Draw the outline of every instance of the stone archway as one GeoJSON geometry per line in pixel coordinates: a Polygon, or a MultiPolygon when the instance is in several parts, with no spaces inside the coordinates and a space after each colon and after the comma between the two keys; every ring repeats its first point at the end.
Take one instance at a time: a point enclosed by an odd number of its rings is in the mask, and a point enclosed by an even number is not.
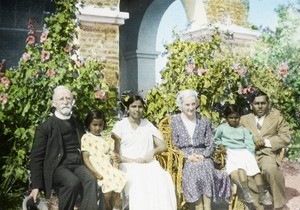
{"type": "MultiPolygon", "coordinates": [[[[142,96],[146,95],[147,91],[155,86],[155,61],[159,54],[156,50],[156,38],[159,24],[165,12],[168,8],[175,0],[141,0],[137,1],[125,0],[120,0],[120,10],[129,13],[129,18],[120,28],[120,91],[129,90],[133,90],[134,92],[143,91],[142,96]]],[[[196,41],[203,34],[210,34],[212,30],[209,25],[218,25],[219,30],[231,31],[234,37],[233,43],[236,45],[245,45],[248,51],[247,46],[255,41],[259,35],[258,33],[253,31],[247,27],[247,21],[249,6],[249,2],[242,0],[231,1],[225,0],[215,1],[193,0],[181,0],[186,13],[187,18],[190,24],[190,29],[187,34],[191,41],[196,41]]]]}
{"type": "Polygon", "coordinates": [[[143,91],[140,95],[146,95],[148,90],[154,87],[155,83],[155,60],[159,54],[156,50],[156,40],[158,28],[163,15],[168,8],[175,0],[151,0],[132,3],[127,0],[121,1],[120,8],[121,11],[128,12],[130,16],[126,23],[120,27],[120,91],[129,90],[133,90],[134,92],[143,91]]]}

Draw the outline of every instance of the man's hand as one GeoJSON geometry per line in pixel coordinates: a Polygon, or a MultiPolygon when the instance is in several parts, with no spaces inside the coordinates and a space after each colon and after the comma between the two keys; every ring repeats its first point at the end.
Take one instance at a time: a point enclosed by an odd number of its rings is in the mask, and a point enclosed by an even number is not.
{"type": "Polygon", "coordinates": [[[257,150],[259,150],[266,145],[265,144],[265,143],[263,139],[258,139],[260,140],[255,141],[255,146],[257,150]]]}
{"type": "Polygon", "coordinates": [[[34,203],[36,203],[39,192],[39,189],[37,188],[34,189],[33,188],[29,196],[32,196],[33,198],[34,203]]]}

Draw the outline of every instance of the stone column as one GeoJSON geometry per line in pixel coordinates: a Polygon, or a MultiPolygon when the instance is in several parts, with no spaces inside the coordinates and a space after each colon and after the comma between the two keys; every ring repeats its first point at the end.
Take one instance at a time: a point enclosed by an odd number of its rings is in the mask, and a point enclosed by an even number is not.
{"type": "Polygon", "coordinates": [[[185,10],[187,18],[190,24],[191,30],[194,30],[204,25],[208,25],[208,21],[204,4],[203,0],[181,0],[183,6],[185,10]]]}

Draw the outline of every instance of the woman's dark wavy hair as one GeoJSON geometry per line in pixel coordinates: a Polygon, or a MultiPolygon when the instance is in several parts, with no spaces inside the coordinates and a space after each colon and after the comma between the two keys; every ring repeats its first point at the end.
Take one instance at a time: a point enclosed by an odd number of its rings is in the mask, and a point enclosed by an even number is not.
{"type": "Polygon", "coordinates": [[[226,106],[223,112],[224,117],[227,118],[228,116],[229,115],[235,113],[239,113],[237,114],[241,115],[241,112],[239,106],[235,104],[230,104],[226,105],[226,106]]]}
{"type": "Polygon", "coordinates": [[[145,108],[146,106],[146,104],[142,97],[139,95],[130,95],[129,98],[128,97],[125,101],[123,98],[122,102],[123,106],[124,106],[128,109],[130,105],[136,101],[141,101],[141,102],[145,108]]]}
{"type": "Polygon", "coordinates": [[[102,119],[104,122],[104,131],[106,128],[106,120],[104,112],[100,110],[91,110],[87,115],[84,123],[86,131],[90,131],[90,128],[89,127],[91,122],[95,119],[102,119]]]}

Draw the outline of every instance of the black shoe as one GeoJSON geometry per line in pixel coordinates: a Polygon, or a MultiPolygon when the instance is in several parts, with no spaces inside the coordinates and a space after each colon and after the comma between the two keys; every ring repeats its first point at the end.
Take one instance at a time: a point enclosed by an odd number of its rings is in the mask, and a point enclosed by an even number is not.
{"type": "Polygon", "coordinates": [[[251,192],[245,192],[244,195],[244,199],[246,203],[253,203],[254,201],[250,193],[251,192]]]}
{"type": "Polygon", "coordinates": [[[263,196],[259,197],[258,203],[259,201],[260,204],[267,205],[271,205],[272,204],[272,200],[271,200],[270,196],[269,196],[265,194],[263,196]]]}

